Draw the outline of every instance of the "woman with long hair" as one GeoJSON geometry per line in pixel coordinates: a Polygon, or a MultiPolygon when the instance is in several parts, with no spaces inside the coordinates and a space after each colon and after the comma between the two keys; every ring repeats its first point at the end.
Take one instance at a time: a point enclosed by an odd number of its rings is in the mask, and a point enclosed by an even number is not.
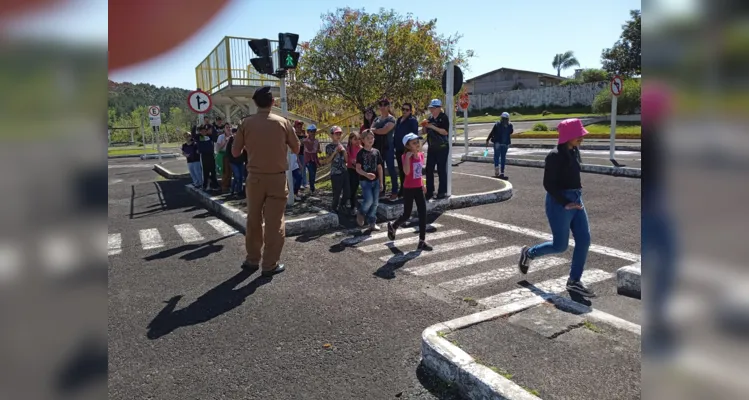
{"type": "Polygon", "coordinates": [[[376,115],[373,108],[371,107],[367,107],[364,112],[363,119],[363,123],[360,128],[360,132],[363,132],[365,130],[370,129],[376,117],[376,115]]]}

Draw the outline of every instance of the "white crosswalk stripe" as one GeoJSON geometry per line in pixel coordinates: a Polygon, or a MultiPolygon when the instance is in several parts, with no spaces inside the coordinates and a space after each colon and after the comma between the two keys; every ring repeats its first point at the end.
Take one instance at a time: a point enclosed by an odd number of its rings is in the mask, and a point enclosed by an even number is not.
{"type": "MultiPolygon", "coordinates": [[[[351,237],[343,240],[341,244],[348,246],[353,246],[363,242],[377,240],[382,239],[387,237],[388,232],[381,232],[376,234],[368,235],[363,235],[351,237]]],[[[398,229],[398,234],[405,233],[415,233],[419,231],[419,226],[402,228],[398,229]]],[[[443,227],[439,224],[431,224],[427,226],[427,230],[434,229],[443,227]]]]}
{"type": "MultiPolygon", "coordinates": [[[[516,289],[502,293],[478,300],[478,303],[490,308],[498,307],[528,298],[544,292],[553,294],[560,293],[566,290],[565,288],[568,277],[566,276],[533,284],[534,289],[524,288],[516,289]]],[[[586,285],[588,285],[612,278],[615,275],[598,269],[584,271],[581,281],[586,285]]]]}
{"type": "MultiPolygon", "coordinates": [[[[519,273],[517,265],[513,265],[506,267],[500,268],[486,272],[480,273],[438,284],[438,286],[453,292],[463,291],[475,287],[512,278],[514,276],[519,273]]],[[[546,269],[566,263],[567,260],[556,257],[548,257],[534,262],[533,267],[534,272],[546,269]]]]}
{"type": "MultiPolygon", "coordinates": [[[[356,248],[362,252],[369,253],[391,248],[419,243],[419,236],[414,236],[408,238],[385,242],[380,244],[377,244],[366,246],[356,248]]],[[[434,233],[429,235],[429,240],[436,240],[464,234],[465,232],[461,230],[449,230],[447,231],[434,233]]]]}
{"type": "MultiPolygon", "coordinates": [[[[455,242],[450,242],[436,247],[431,251],[410,251],[407,253],[402,253],[392,256],[386,256],[380,257],[380,260],[393,264],[403,263],[414,259],[418,257],[420,258],[438,254],[444,253],[495,242],[493,239],[492,239],[483,236],[455,242]]],[[[430,239],[432,239],[433,235],[430,235],[430,239]]]]}
{"type": "Polygon", "coordinates": [[[434,274],[480,263],[486,261],[518,254],[520,253],[521,246],[511,246],[509,247],[495,249],[480,253],[470,254],[460,257],[432,263],[424,266],[404,269],[407,272],[419,276],[434,274]]]}
{"type": "MultiPolygon", "coordinates": [[[[196,243],[210,239],[215,239],[218,233],[218,238],[224,238],[239,233],[235,228],[223,221],[218,219],[205,220],[207,226],[200,223],[185,223],[172,226],[183,243],[196,243]]],[[[151,250],[165,247],[175,236],[167,229],[149,228],[138,230],[140,246],[143,250],[151,250]]],[[[123,246],[123,240],[127,239],[127,235],[118,232],[108,234],[108,256],[114,256],[122,254],[124,248],[129,248],[127,245],[123,246]]]]}
{"type": "Polygon", "coordinates": [[[192,224],[181,224],[179,225],[175,225],[174,227],[177,232],[183,240],[184,242],[189,243],[204,240],[203,236],[195,228],[192,224]]]}
{"type": "Polygon", "coordinates": [[[143,250],[148,250],[163,247],[164,243],[162,238],[157,228],[152,228],[150,229],[144,229],[139,231],[140,240],[142,245],[143,250]]]}
{"type": "MultiPolygon", "coordinates": [[[[462,228],[428,233],[426,238],[434,248],[430,251],[399,251],[402,246],[416,244],[419,240],[417,234],[393,241],[387,240],[387,232],[382,232],[367,236],[355,236],[344,239],[342,243],[351,245],[366,242],[366,246],[354,247],[354,251],[374,255],[378,260],[393,266],[394,270],[420,277],[447,292],[469,297],[473,294],[479,304],[488,308],[497,307],[534,296],[548,294],[557,294],[565,291],[569,272],[568,268],[560,268],[558,277],[519,288],[516,282],[523,280],[517,265],[517,259],[521,250],[521,244],[505,243],[499,246],[496,239],[485,236],[471,237],[468,229],[462,228]],[[492,293],[494,285],[503,288],[492,293]],[[437,261],[429,261],[431,257],[436,257],[437,261]],[[508,290],[508,284],[516,288],[508,290]],[[407,264],[402,268],[398,267],[407,264]]],[[[534,260],[530,271],[531,277],[528,281],[533,282],[534,273],[569,266],[569,258],[549,256],[534,260]]],[[[614,278],[615,274],[598,269],[592,269],[584,272],[582,280],[584,284],[588,285],[614,278]]],[[[617,250],[606,248],[602,254],[612,257],[625,259],[636,258],[636,255],[625,254],[617,250]]],[[[418,233],[418,227],[412,227],[398,232],[418,233]]],[[[534,231],[532,237],[541,236],[534,231]]],[[[437,224],[432,224],[436,228],[442,227],[437,224]]],[[[517,233],[528,234],[524,231],[517,233]]],[[[344,235],[355,234],[349,232],[344,235]]]]}
{"type": "Polygon", "coordinates": [[[119,233],[113,233],[108,235],[108,255],[110,256],[119,254],[123,250],[121,249],[122,239],[122,235],[119,233]]]}
{"type": "Polygon", "coordinates": [[[221,220],[217,219],[212,219],[212,220],[205,221],[214,228],[217,232],[223,236],[229,236],[238,233],[238,231],[225,222],[221,220]]]}

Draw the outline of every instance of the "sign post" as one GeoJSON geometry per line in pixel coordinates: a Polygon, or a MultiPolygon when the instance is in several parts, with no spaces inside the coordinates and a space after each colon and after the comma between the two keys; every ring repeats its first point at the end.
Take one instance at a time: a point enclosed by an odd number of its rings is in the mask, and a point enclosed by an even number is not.
{"type": "MultiPolygon", "coordinates": [[[[452,112],[455,108],[453,103],[454,101],[454,62],[450,61],[447,65],[446,76],[446,86],[445,90],[446,94],[445,110],[447,110],[452,117],[452,112]]],[[[447,173],[448,180],[447,185],[447,195],[452,196],[452,146],[454,134],[454,123],[449,123],[448,148],[447,173]]]]}
{"type": "Polygon", "coordinates": [[[610,160],[615,167],[625,166],[618,163],[615,159],[615,138],[616,134],[617,112],[617,106],[618,96],[623,92],[623,83],[622,78],[617,75],[613,77],[610,83],[610,90],[613,96],[611,101],[610,144],[610,160]]]}
{"type": "Polygon", "coordinates": [[[200,126],[202,116],[209,112],[213,106],[211,97],[208,93],[198,88],[198,89],[189,93],[188,96],[187,102],[190,109],[197,114],[197,126],[200,126]]]}
{"type": "Polygon", "coordinates": [[[467,156],[469,152],[469,148],[468,125],[468,112],[467,112],[469,105],[469,99],[468,94],[464,93],[460,96],[459,105],[463,112],[464,122],[463,127],[464,125],[464,154],[467,156]]]}
{"type": "Polygon", "coordinates": [[[161,119],[160,110],[159,106],[150,106],[148,111],[149,115],[149,122],[151,126],[156,137],[158,156],[159,164],[163,163],[162,162],[162,156],[160,147],[160,143],[161,139],[160,134],[161,119]]]}

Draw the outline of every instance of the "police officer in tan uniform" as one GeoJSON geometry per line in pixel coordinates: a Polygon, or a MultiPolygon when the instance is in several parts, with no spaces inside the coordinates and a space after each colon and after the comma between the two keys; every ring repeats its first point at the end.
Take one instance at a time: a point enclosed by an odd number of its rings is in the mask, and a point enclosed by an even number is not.
{"type": "Polygon", "coordinates": [[[284,265],[279,262],[285,238],[284,214],[288,193],[286,174],[288,167],[287,149],[295,153],[299,153],[300,143],[294,131],[292,123],[286,119],[271,113],[273,98],[270,87],[264,87],[255,91],[253,99],[258,108],[258,113],[244,119],[239,127],[231,150],[234,156],[239,156],[244,148],[247,153],[247,164],[248,176],[246,182],[246,190],[248,207],[247,220],[246,246],[247,256],[242,268],[254,271],[259,269],[261,260],[261,248],[265,245],[262,261],[262,275],[268,277],[284,271],[284,265]],[[263,222],[266,226],[263,232],[263,222]]]}

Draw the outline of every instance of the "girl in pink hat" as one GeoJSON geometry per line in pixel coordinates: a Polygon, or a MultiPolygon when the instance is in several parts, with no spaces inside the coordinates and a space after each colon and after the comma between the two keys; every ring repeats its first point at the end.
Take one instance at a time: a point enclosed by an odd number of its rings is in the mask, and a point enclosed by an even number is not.
{"type": "Polygon", "coordinates": [[[541,243],[531,247],[523,246],[518,264],[521,274],[526,274],[533,259],[551,254],[562,253],[568,249],[570,230],[576,242],[571,263],[570,275],[566,285],[567,290],[588,297],[595,297],[594,292],[582,284],[581,280],[591,240],[587,213],[584,207],[582,198],[580,145],[587,132],[580,120],[575,118],[562,121],[558,126],[559,139],[557,148],[551,151],[546,157],[543,184],[546,191],[545,209],[553,237],[552,241],[541,243]]]}

